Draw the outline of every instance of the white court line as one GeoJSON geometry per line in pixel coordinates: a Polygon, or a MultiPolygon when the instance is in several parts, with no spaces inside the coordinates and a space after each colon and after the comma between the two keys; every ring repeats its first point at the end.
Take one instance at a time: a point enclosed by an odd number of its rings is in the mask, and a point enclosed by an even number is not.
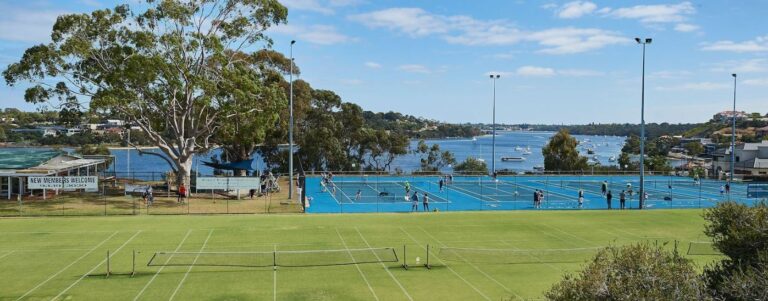
{"type": "MultiPolygon", "coordinates": [[[[273,300],[276,301],[277,299],[277,269],[274,265],[273,267],[273,300]]],[[[273,249],[274,255],[277,251],[277,244],[273,244],[273,249]]]]}
{"type": "MultiPolygon", "coordinates": [[[[560,232],[575,238],[588,243],[590,244],[594,244],[596,242],[588,240],[575,235],[562,230],[558,228],[554,227],[550,225],[544,224],[544,226],[545,226],[560,232]]],[[[544,233],[543,230],[542,232],[544,233]]]]}
{"type": "MultiPolygon", "coordinates": [[[[449,266],[445,264],[445,262],[433,254],[433,258],[436,258],[456,276],[460,279],[479,294],[486,300],[490,301],[491,299],[476,287],[473,285],[458,273],[449,266]]],[[[422,248],[425,249],[425,248],[420,246],[419,242],[408,232],[404,229],[405,228],[400,227],[401,231],[402,231],[413,241],[422,248]]]]}
{"type": "MultiPolygon", "coordinates": [[[[83,275],[69,286],[63,290],[57,295],[50,300],[56,300],[69,290],[76,285],[81,281],[87,276],[94,272],[97,268],[104,264],[107,260],[106,258],[96,265],[90,270],[85,274],[83,275]]],[[[113,252],[110,252],[109,257],[110,258],[116,254],[131,241],[144,230],[140,230],[137,232],[113,252]]]]}
{"type": "MultiPolygon", "coordinates": [[[[374,254],[377,259],[381,264],[384,269],[400,288],[408,299],[411,301],[413,301],[413,299],[407,291],[394,275],[391,272],[383,262],[381,262],[381,258],[374,251],[374,254]]],[[[371,246],[356,226],[355,229],[364,242],[368,247],[368,248],[372,248],[371,246]]]]}
{"type": "Polygon", "coordinates": [[[9,252],[5,254],[1,256],[0,255],[0,259],[4,258],[16,252],[16,250],[10,250],[12,251],[7,251],[9,252]]]}
{"type": "MultiPolygon", "coordinates": [[[[165,266],[166,265],[162,265],[156,272],[153,276],[134,298],[133,300],[135,301],[139,299],[139,298],[150,285],[156,278],[164,268],[165,266]]],[[[175,250],[174,252],[178,252],[192,231],[190,228],[186,234],[175,250]]],[[[166,261],[165,264],[167,264],[173,257],[174,256],[170,256],[166,261]]]]}
{"type": "MultiPolygon", "coordinates": [[[[519,295],[494,278],[482,270],[474,264],[465,259],[461,256],[460,255],[458,256],[465,260],[464,261],[486,277],[491,280],[497,284],[509,293],[514,294],[517,298],[521,299],[525,299],[519,295]]],[[[418,228],[421,230],[430,237],[436,242],[440,244],[441,246],[446,247],[446,246],[435,237],[428,232],[423,228],[419,226],[418,228]]]]}
{"type": "Polygon", "coordinates": [[[108,237],[92,248],[87,252],[51,276],[28,291],[16,300],[21,300],[40,287],[63,272],[67,269],[87,256],[117,234],[120,231],[115,231],[108,237]]]}
{"type": "MultiPolygon", "coordinates": [[[[375,300],[379,300],[378,296],[377,296],[369,282],[359,266],[357,264],[353,266],[355,266],[365,282],[372,294],[375,300]]],[[[355,261],[354,257],[352,253],[347,246],[347,245],[343,237],[340,233],[338,229],[339,228],[335,228],[337,234],[341,240],[345,248],[353,261],[354,262],[355,261]]]]}
{"type": "Polygon", "coordinates": [[[172,294],[169,299],[169,301],[174,299],[174,298],[180,289],[182,287],[190,272],[192,270],[200,256],[201,252],[203,252],[214,230],[215,229],[211,229],[208,235],[195,258],[178,285],[172,294]]]}

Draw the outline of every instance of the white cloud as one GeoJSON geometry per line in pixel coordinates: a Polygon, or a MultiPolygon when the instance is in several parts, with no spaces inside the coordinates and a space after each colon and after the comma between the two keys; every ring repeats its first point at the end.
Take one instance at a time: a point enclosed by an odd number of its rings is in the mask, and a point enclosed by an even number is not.
{"type": "Polygon", "coordinates": [[[350,19],[362,23],[368,27],[377,28],[386,28],[391,30],[395,30],[414,37],[419,36],[423,36],[436,33],[446,33],[449,29],[449,25],[443,16],[433,15],[419,8],[390,8],[382,10],[350,16],[350,19]]]}
{"type": "Polygon", "coordinates": [[[734,60],[722,62],[713,65],[712,71],[716,72],[731,73],[757,73],[764,72],[768,71],[768,59],[760,58],[755,59],[739,60],[734,60]]]}
{"type": "Polygon", "coordinates": [[[350,37],[338,32],[334,26],[326,25],[311,25],[307,26],[286,24],[273,27],[268,31],[282,34],[295,36],[300,41],[306,41],[310,43],[324,45],[329,45],[342,43],[350,41],[350,37]]]}
{"type": "Polygon", "coordinates": [[[369,68],[376,69],[378,69],[382,67],[382,65],[376,62],[368,61],[369,62],[365,62],[364,65],[369,68]]]}
{"type": "Polygon", "coordinates": [[[746,85],[755,86],[768,86],[768,78],[754,78],[756,79],[751,79],[743,80],[742,83],[746,85]]]}
{"type": "Polygon", "coordinates": [[[532,66],[521,66],[513,73],[518,76],[537,77],[562,76],[575,77],[601,76],[605,74],[599,71],[586,69],[560,69],[560,70],[548,67],[532,66]]]}
{"type": "Polygon", "coordinates": [[[622,19],[634,19],[639,20],[644,23],[675,23],[687,21],[687,16],[694,14],[696,10],[692,3],[687,1],[677,4],[642,5],[613,9],[605,8],[600,11],[610,17],[622,19]]]}
{"type": "Polygon", "coordinates": [[[384,28],[402,33],[412,37],[419,37],[435,35],[450,43],[466,45],[510,45],[523,42],[534,42],[544,47],[539,52],[549,54],[565,54],[583,52],[599,49],[610,45],[626,43],[630,40],[615,32],[599,29],[566,27],[535,31],[524,31],[517,28],[507,21],[503,20],[479,20],[471,17],[458,15],[448,16],[433,14],[419,8],[391,8],[383,10],[351,16],[350,19],[372,28],[384,28]]]}
{"type": "Polygon", "coordinates": [[[696,82],[694,83],[685,83],[680,85],[672,86],[665,86],[657,87],[656,90],[671,91],[708,91],[715,90],[726,89],[730,87],[730,85],[725,83],[703,82],[696,82]]]}
{"type": "Polygon", "coordinates": [[[736,42],[728,40],[719,41],[712,43],[705,44],[702,49],[706,51],[719,51],[736,52],[740,53],[745,52],[763,52],[768,51],[768,36],[762,36],[751,40],[740,42],[736,42]]]}
{"type": "Polygon", "coordinates": [[[690,32],[697,31],[699,28],[699,26],[691,24],[685,23],[678,23],[674,28],[675,31],[682,32],[690,32]]]}
{"type": "Polygon", "coordinates": [[[524,66],[518,68],[515,73],[521,76],[534,76],[538,77],[543,76],[552,76],[556,75],[556,71],[552,68],[532,66],[524,66]]]}
{"type": "Polygon", "coordinates": [[[0,5],[0,40],[3,40],[39,43],[49,41],[53,26],[58,16],[68,12],[63,11],[32,9],[24,9],[4,5],[0,5]]]}
{"type": "Polygon", "coordinates": [[[569,27],[567,28],[557,28],[531,33],[525,39],[535,41],[546,47],[538,52],[550,54],[564,54],[585,52],[602,48],[611,45],[628,43],[630,40],[615,33],[599,29],[586,29],[569,27]]]}
{"type": "Polygon", "coordinates": [[[406,65],[402,65],[398,67],[398,69],[406,72],[417,73],[427,74],[432,72],[430,69],[425,66],[416,64],[408,64],[406,65]]]}
{"type": "Polygon", "coordinates": [[[654,72],[648,75],[649,78],[665,79],[674,79],[685,78],[691,76],[693,73],[689,71],[683,70],[664,70],[662,71],[654,72]]]}
{"type": "Polygon", "coordinates": [[[558,18],[569,19],[579,18],[585,15],[591,14],[593,12],[597,9],[597,5],[591,2],[587,1],[573,1],[565,4],[558,10],[557,14],[558,18]]]}
{"type": "Polygon", "coordinates": [[[311,11],[323,14],[329,15],[335,12],[329,7],[320,3],[320,1],[316,0],[280,0],[281,4],[282,4],[290,9],[311,11]]]}

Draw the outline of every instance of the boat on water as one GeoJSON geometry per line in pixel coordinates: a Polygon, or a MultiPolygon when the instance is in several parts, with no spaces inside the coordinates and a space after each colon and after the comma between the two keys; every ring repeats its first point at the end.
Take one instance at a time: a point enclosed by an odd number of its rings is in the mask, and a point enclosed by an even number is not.
{"type": "Polygon", "coordinates": [[[588,148],[587,150],[587,154],[590,154],[591,155],[595,153],[593,149],[592,148],[588,148]]]}
{"type": "Polygon", "coordinates": [[[530,147],[527,147],[522,151],[522,155],[528,155],[532,154],[530,147]]]}
{"type": "Polygon", "coordinates": [[[519,146],[517,146],[513,149],[516,151],[518,151],[518,152],[523,150],[523,148],[519,146]]]}
{"type": "Polygon", "coordinates": [[[616,157],[615,156],[611,156],[609,159],[609,162],[613,162],[616,161],[616,157]]]}
{"type": "Polygon", "coordinates": [[[501,161],[506,162],[521,162],[527,160],[523,157],[513,157],[509,156],[511,157],[501,157],[501,161]]]}

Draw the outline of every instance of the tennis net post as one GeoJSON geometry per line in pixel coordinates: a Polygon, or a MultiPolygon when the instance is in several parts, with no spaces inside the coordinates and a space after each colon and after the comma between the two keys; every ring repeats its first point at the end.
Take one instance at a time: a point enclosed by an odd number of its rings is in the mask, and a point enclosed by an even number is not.
{"type": "Polygon", "coordinates": [[[407,257],[406,246],[404,243],[403,248],[403,260],[402,267],[406,270],[408,270],[407,257]]]}

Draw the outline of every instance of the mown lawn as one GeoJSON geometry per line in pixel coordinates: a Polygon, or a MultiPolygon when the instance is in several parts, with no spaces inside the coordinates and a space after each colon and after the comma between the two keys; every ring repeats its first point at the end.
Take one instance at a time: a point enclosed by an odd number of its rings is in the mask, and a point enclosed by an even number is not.
{"type": "MultiPolygon", "coordinates": [[[[701,210],[650,210],[646,211],[529,211],[401,214],[283,215],[217,215],[5,218],[0,223],[0,300],[66,300],[424,300],[475,300],[536,299],[566,272],[577,270],[590,254],[562,252],[562,258],[515,260],[523,263],[499,264],[493,258],[444,261],[440,253],[442,247],[518,250],[522,253],[545,254],[552,249],[579,249],[649,240],[673,248],[676,241],[684,254],[690,241],[703,241],[701,210]],[[403,244],[407,247],[407,261],[413,267],[417,257],[424,262],[428,243],[431,250],[432,270],[416,267],[406,270],[394,263],[307,267],[232,267],[186,266],[148,267],[146,262],[158,251],[215,252],[262,252],[296,250],[319,250],[393,247],[401,259],[403,244]],[[113,273],[129,272],[134,249],[137,253],[137,274],[133,277],[123,275],[101,276],[84,276],[104,274],[107,250],[113,255],[110,261],[113,273]]],[[[691,256],[700,267],[718,258],[714,256],[691,256]]],[[[323,254],[307,253],[306,262],[324,261],[323,254]]],[[[514,256],[512,251],[497,256],[514,256]]],[[[241,260],[232,255],[231,262],[241,260]]]]}

